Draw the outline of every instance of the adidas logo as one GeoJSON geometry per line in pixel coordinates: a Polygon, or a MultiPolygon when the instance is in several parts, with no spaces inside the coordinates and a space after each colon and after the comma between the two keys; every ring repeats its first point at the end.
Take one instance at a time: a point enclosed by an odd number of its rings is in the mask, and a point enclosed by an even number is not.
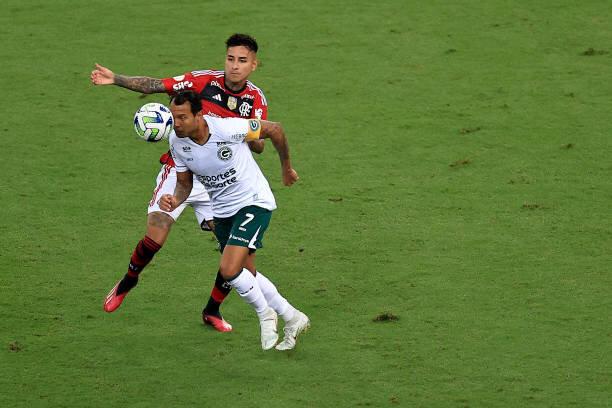
{"type": "Polygon", "coordinates": [[[220,94],[216,94],[218,95],[213,96],[213,99],[220,101],[222,101],[221,95],[220,94]]]}

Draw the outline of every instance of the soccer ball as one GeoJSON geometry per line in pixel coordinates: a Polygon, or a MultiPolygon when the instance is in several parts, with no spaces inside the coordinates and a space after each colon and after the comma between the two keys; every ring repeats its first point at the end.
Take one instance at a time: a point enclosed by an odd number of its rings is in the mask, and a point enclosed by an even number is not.
{"type": "Polygon", "coordinates": [[[140,138],[148,142],[157,142],[168,137],[173,128],[173,118],[169,109],[165,106],[159,103],[147,103],[140,108],[134,115],[134,127],[137,134],[140,138]]]}

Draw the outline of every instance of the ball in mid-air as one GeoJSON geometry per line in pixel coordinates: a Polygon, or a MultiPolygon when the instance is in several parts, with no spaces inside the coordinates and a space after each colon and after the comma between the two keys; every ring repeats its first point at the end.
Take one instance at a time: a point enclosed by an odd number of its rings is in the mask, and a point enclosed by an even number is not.
{"type": "Polygon", "coordinates": [[[159,103],[147,103],[140,108],[134,115],[134,127],[137,134],[141,139],[150,142],[157,142],[168,137],[173,128],[173,118],[169,109],[165,106],[159,103]]]}

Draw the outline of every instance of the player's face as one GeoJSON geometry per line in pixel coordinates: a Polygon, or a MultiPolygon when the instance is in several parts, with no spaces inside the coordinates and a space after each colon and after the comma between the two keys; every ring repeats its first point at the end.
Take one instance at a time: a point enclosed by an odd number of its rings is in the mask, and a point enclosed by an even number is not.
{"type": "Polygon", "coordinates": [[[235,46],[227,49],[225,64],[225,71],[226,81],[235,84],[243,85],[249,76],[257,67],[257,61],[255,53],[244,46],[235,46]]]}
{"type": "Polygon", "coordinates": [[[193,136],[197,135],[198,121],[198,117],[202,117],[199,115],[194,115],[191,111],[189,102],[181,105],[176,105],[171,103],[170,107],[174,120],[174,129],[177,136],[181,138],[193,136]]]}

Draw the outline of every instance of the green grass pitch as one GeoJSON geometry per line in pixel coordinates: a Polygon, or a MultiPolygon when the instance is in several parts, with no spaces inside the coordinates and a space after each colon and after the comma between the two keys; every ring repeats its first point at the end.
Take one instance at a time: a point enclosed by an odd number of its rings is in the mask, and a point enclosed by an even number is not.
{"type": "Polygon", "coordinates": [[[9,407],[497,407],[612,407],[612,141],[612,10],[608,1],[524,0],[287,2],[151,1],[109,2],[5,0],[0,8],[2,197],[0,232],[0,407],[9,407]],[[209,293],[219,260],[213,240],[199,230],[189,209],[123,306],[113,315],[102,312],[103,297],[125,270],[133,248],[144,232],[146,208],[166,145],[139,142],[132,127],[133,113],[146,102],[166,102],[164,95],[146,97],[114,87],[92,87],[88,76],[96,61],[126,75],[173,76],[192,69],[223,68],[224,40],[234,32],[249,32],[259,40],[261,65],[251,78],[267,93],[271,119],[283,122],[301,181],[293,188],[282,188],[278,158],[270,143],[258,161],[271,182],[279,205],[258,258],[259,268],[275,281],[283,294],[312,318],[312,327],[291,353],[261,352],[256,315],[233,293],[222,309],[236,331],[221,335],[200,324],[200,310],[209,293]]]}

